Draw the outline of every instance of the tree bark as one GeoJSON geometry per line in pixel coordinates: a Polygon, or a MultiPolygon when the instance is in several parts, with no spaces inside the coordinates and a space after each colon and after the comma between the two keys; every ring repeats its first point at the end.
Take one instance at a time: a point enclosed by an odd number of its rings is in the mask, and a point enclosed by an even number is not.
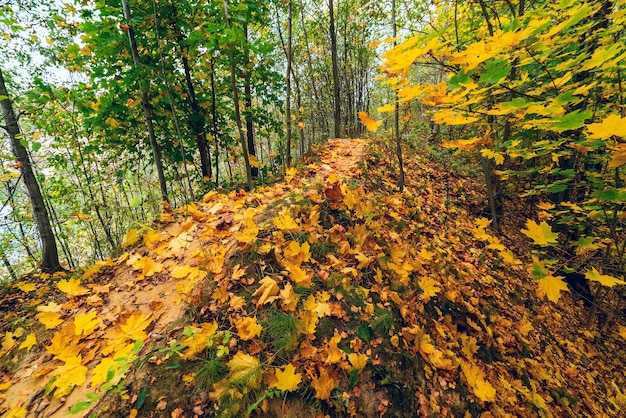
{"type": "Polygon", "coordinates": [[[21,135],[19,125],[10,100],[3,75],[0,69],[0,106],[2,110],[3,118],[6,125],[4,126],[10,138],[11,147],[19,165],[20,170],[30,200],[38,230],[42,246],[41,270],[47,272],[53,272],[62,270],[59,260],[57,247],[48,212],[46,210],[45,204],[40,187],[34,174],[31,161],[27,151],[20,141],[21,135]]]}
{"type": "Polygon", "coordinates": [[[333,82],[334,104],[334,136],[338,139],[341,135],[341,111],[340,92],[339,75],[337,51],[336,29],[335,24],[333,0],[328,0],[329,4],[329,33],[331,45],[331,52],[332,70],[333,82]]]}
{"type": "MultiPolygon", "coordinates": [[[[404,179],[405,177],[403,159],[401,141],[399,127],[399,103],[397,91],[394,91],[394,137],[396,149],[396,155],[398,160],[399,168],[398,188],[402,194],[404,187],[404,179]]],[[[396,14],[396,1],[392,0],[392,15],[393,37],[394,39],[397,33],[396,14]]],[[[394,40],[394,47],[396,43],[394,40]]]]}
{"type": "MultiPolygon", "coordinates": [[[[152,114],[147,89],[141,85],[139,81],[140,87],[145,121],[150,141],[161,192],[161,196],[163,201],[169,202],[167,189],[167,185],[164,174],[160,148],[156,139],[152,118],[152,114]]],[[[131,20],[130,8],[127,0],[122,0],[124,17],[128,26],[127,30],[134,66],[139,70],[140,64],[137,45],[131,20]]]]}
{"type": "MultiPolygon", "coordinates": [[[[248,190],[252,190],[253,184],[249,155],[245,136],[244,135],[241,117],[239,95],[236,79],[235,58],[232,44],[229,48],[229,57],[231,85],[233,96],[235,119],[239,134],[244,160],[248,190]]],[[[228,5],[227,0],[223,0],[223,3],[225,15],[225,21],[228,28],[231,29],[231,24],[228,11],[228,5]]]]}
{"type": "Polygon", "coordinates": [[[291,119],[291,77],[292,55],[292,0],[288,0],[288,16],[287,39],[287,48],[286,52],[287,56],[286,83],[286,110],[285,114],[286,124],[286,166],[291,168],[291,144],[292,140],[291,119]]]}
{"type": "MultiPolygon", "coordinates": [[[[244,105],[245,111],[246,131],[247,143],[249,155],[256,156],[256,152],[254,131],[253,116],[252,103],[251,80],[249,64],[250,64],[249,55],[249,49],[246,44],[244,54],[244,105]]],[[[251,174],[253,179],[258,179],[258,167],[251,167],[251,174]]],[[[248,39],[248,31],[247,24],[244,22],[244,34],[247,45],[248,39]]]]}

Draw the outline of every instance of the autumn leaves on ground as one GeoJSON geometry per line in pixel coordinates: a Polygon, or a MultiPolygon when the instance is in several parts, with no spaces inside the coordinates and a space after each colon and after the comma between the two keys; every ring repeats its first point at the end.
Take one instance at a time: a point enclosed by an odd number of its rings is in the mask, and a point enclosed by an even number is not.
{"type": "Polygon", "coordinates": [[[539,296],[520,259],[529,256],[490,234],[489,221],[467,211],[483,198],[472,181],[418,156],[409,163],[406,192],[398,195],[388,155],[363,140],[331,140],[316,160],[301,168],[289,170],[283,182],[244,193],[208,193],[202,200],[177,211],[165,210],[153,229],[132,230],[126,235],[124,252],[118,259],[101,262],[77,273],[26,278],[6,289],[2,297],[2,372],[0,384],[0,411],[7,416],[136,416],[145,417],[242,416],[533,416],[616,416],[625,404],[623,366],[619,353],[625,347],[614,326],[584,328],[584,308],[564,293],[558,306],[539,296]]]}

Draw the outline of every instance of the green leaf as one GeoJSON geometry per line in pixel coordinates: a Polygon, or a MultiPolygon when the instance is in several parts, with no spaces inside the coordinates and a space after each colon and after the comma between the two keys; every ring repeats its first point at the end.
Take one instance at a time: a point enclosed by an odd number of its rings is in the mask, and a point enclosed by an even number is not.
{"type": "Polygon", "coordinates": [[[555,122],[552,126],[552,130],[559,132],[563,132],[580,128],[584,126],[584,120],[591,118],[592,114],[592,110],[587,110],[583,111],[577,110],[578,111],[571,112],[563,116],[558,118],[554,118],[555,122]]]}
{"type": "Polygon", "coordinates": [[[516,98],[510,101],[501,103],[501,104],[503,108],[508,110],[513,109],[519,109],[526,108],[532,105],[534,103],[531,103],[527,102],[524,98],[516,98]]]}
{"type": "Polygon", "coordinates": [[[42,144],[38,142],[33,142],[32,144],[32,148],[33,152],[36,152],[41,148],[42,144]]]}
{"type": "Polygon", "coordinates": [[[485,70],[481,76],[479,82],[489,84],[494,84],[498,82],[508,75],[511,69],[511,66],[508,61],[499,59],[491,59],[487,61],[485,70]]]}
{"type": "Polygon", "coordinates": [[[357,335],[364,341],[368,343],[369,343],[371,339],[372,333],[368,325],[361,325],[357,330],[357,335]]]}
{"type": "Polygon", "coordinates": [[[4,95],[0,95],[0,102],[1,100],[5,100],[9,99],[9,96],[4,95]]]}
{"type": "Polygon", "coordinates": [[[350,388],[354,388],[358,383],[359,379],[359,371],[358,369],[354,369],[350,371],[349,376],[349,382],[350,388]]]}
{"type": "Polygon", "coordinates": [[[73,405],[69,411],[69,414],[77,414],[86,410],[92,405],[92,401],[82,401],[84,402],[79,402],[73,405]]]}
{"type": "Polygon", "coordinates": [[[461,87],[461,84],[464,84],[470,81],[470,77],[472,73],[472,71],[464,72],[462,69],[459,73],[451,77],[449,81],[449,85],[453,90],[461,87]]]}
{"type": "Polygon", "coordinates": [[[563,106],[572,102],[576,100],[581,100],[580,99],[574,96],[572,90],[566,92],[561,94],[555,98],[556,103],[557,103],[562,106],[563,106]]]}
{"type": "Polygon", "coordinates": [[[596,198],[600,200],[608,201],[618,203],[622,203],[626,202],[626,191],[619,189],[609,189],[601,191],[597,190],[592,193],[592,197],[596,198]]]}
{"type": "Polygon", "coordinates": [[[139,409],[143,406],[147,397],[147,387],[143,386],[139,393],[136,402],[136,408],[139,409]]]}

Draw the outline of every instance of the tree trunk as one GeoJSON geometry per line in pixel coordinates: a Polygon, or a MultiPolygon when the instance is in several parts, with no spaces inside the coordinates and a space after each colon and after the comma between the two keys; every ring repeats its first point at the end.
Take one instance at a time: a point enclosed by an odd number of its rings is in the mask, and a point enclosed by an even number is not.
{"type": "Polygon", "coordinates": [[[334,107],[334,136],[338,139],[341,135],[341,111],[340,92],[339,75],[337,51],[337,45],[334,12],[334,7],[333,0],[329,0],[329,32],[331,44],[332,73],[333,79],[334,107]]]}
{"type": "Polygon", "coordinates": [[[15,281],[18,280],[18,276],[15,270],[11,264],[7,256],[4,247],[3,248],[0,244],[0,258],[5,266],[5,267],[9,273],[11,279],[15,281]]]}
{"type": "MultiPolygon", "coordinates": [[[[321,119],[324,112],[321,103],[316,85],[312,62],[312,58],[310,48],[304,15],[304,5],[303,0],[300,0],[300,15],[302,27],[307,54],[307,64],[309,72],[309,79],[311,83],[311,87],[313,92],[313,98],[316,104],[317,112],[321,119]]],[[[315,123],[316,121],[314,117],[311,118],[312,137],[312,141],[315,141],[315,123]]]]}
{"type": "Polygon", "coordinates": [[[38,230],[42,246],[42,250],[41,269],[46,272],[52,272],[62,270],[59,260],[57,247],[53,231],[50,222],[49,215],[46,210],[45,203],[38,183],[33,171],[31,161],[27,151],[20,141],[21,135],[19,125],[10,100],[3,75],[0,69],[0,106],[2,110],[3,119],[6,124],[4,127],[9,135],[12,150],[17,160],[24,183],[30,200],[38,230]]]}
{"type": "MultiPolygon", "coordinates": [[[[154,160],[161,191],[161,196],[163,201],[169,202],[166,182],[164,174],[160,148],[155,135],[147,89],[141,85],[141,81],[139,81],[141,93],[145,121],[149,136],[154,160]]],[[[122,0],[124,17],[128,26],[128,34],[134,66],[139,70],[140,64],[137,46],[133,28],[131,21],[131,15],[128,0],[122,0]]]]}
{"type": "Polygon", "coordinates": [[[210,69],[209,76],[210,74],[211,96],[211,103],[212,129],[213,139],[215,142],[215,185],[218,186],[219,184],[219,141],[218,132],[217,117],[216,100],[214,68],[214,59],[212,56],[209,62],[210,69]]]}
{"type": "Polygon", "coordinates": [[[189,124],[196,135],[196,140],[200,156],[201,170],[202,176],[210,178],[212,177],[212,172],[210,152],[205,132],[206,119],[196,97],[188,60],[184,53],[181,53],[186,82],[189,94],[190,103],[192,110],[192,114],[189,120],[189,124]]]}
{"type": "MultiPolygon", "coordinates": [[[[394,137],[399,168],[398,189],[403,193],[404,185],[404,179],[405,175],[404,170],[402,150],[399,126],[399,103],[397,91],[394,91],[394,137]]],[[[393,38],[395,38],[397,33],[396,14],[396,1],[392,0],[392,12],[393,38]]],[[[396,43],[394,40],[394,47],[396,43]]]]}
{"type": "MultiPolygon", "coordinates": [[[[249,57],[249,49],[247,45],[248,39],[248,31],[247,24],[244,22],[244,33],[246,44],[244,54],[244,105],[245,111],[246,131],[247,143],[249,155],[256,156],[257,155],[256,151],[254,133],[253,117],[252,102],[251,83],[250,70],[249,66],[250,62],[249,57]]],[[[253,179],[258,179],[258,167],[255,166],[251,168],[251,174],[253,179]]]]}
{"type": "Polygon", "coordinates": [[[292,0],[288,0],[288,17],[287,40],[287,48],[286,52],[287,56],[286,83],[286,110],[285,114],[286,124],[286,163],[287,167],[291,167],[291,143],[292,139],[291,120],[291,77],[292,55],[292,0]]]}
{"type": "MultiPolygon", "coordinates": [[[[229,58],[231,81],[231,89],[232,89],[236,123],[239,133],[240,141],[244,158],[246,175],[248,190],[252,190],[253,184],[250,162],[246,140],[243,129],[239,104],[239,94],[236,81],[235,58],[232,44],[229,48],[229,58]]],[[[231,24],[228,11],[228,5],[227,0],[223,0],[223,3],[225,15],[225,21],[228,28],[231,29],[231,24]]]]}

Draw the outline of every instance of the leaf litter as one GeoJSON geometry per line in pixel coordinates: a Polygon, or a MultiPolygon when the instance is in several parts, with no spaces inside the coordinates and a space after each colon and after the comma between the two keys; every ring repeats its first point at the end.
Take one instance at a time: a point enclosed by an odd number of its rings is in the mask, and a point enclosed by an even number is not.
{"type": "MultiPolygon", "coordinates": [[[[615,416],[625,407],[622,327],[585,328],[583,314],[569,294],[533,282],[520,260],[529,261],[522,247],[490,233],[489,220],[475,217],[467,210],[480,195],[472,181],[419,156],[408,163],[407,192],[398,195],[389,167],[393,165],[383,147],[360,139],[328,141],[317,162],[286,172],[285,181],[250,192],[208,193],[202,200],[175,211],[165,208],[155,228],[128,231],[122,256],[99,262],[81,274],[29,277],[3,291],[0,393],[0,411],[8,416],[107,416],[433,416],[615,416]],[[564,301],[558,305],[537,296],[538,292],[564,301]]],[[[527,233],[542,246],[553,240],[552,230],[529,224],[527,233]]]]}

